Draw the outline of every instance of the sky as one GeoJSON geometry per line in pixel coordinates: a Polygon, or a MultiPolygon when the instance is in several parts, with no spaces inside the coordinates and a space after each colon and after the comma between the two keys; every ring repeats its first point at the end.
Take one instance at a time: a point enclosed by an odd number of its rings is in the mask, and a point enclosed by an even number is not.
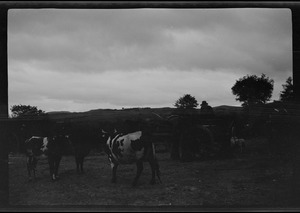
{"type": "Polygon", "coordinates": [[[174,107],[174,102],[187,93],[195,97],[199,104],[204,100],[212,107],[223,105],[241,106],[232,93],[231,88],[239,78],[248,75],[255,75],[259,76],[263,73],[275,82],[271,100],[277,100],[287,78],[292,75],[292,27],[291,10],[282,8],[278,9],[243,8],[231,9],[171,9],[163,8],[153,9],[12,9],[8,11],[8,85],[9,107],[20,104],[34,106],[47,112],[58,111],[82,112],[94,109],[117,109],[137,107],[174,107]]]}

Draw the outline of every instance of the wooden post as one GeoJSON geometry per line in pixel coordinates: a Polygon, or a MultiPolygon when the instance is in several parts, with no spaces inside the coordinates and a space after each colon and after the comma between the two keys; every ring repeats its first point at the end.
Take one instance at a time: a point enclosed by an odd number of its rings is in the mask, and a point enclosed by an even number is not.
{"type": "Polygon", "coordinates": [[[300,6],[292,7],[292,19],[293,41],[293,81],[294,87],[295,101],[292,107],[296,112],[291,119],[293,120],[293,128],[292,132],[291,139],[294,145],[293,162],[293,180],[292,187],[294,202],[295,207],[299,207],[300,203],[300,137],[299,130],[300,128],[299,113],[300,103],[300,6]]]}
{"type": "Polygon", "coordinates": [[[7,9],[0,8],[0,13],[0,82],[1,87],[0,92],[0,206],[8,206],[8,189],[9,191],[8,184],[8,143],[7,132],[8,110],[8,88],[7,55],[7,9]]]}
{"type": "Polygon", "coordinates": [[[292,9],[292,18],[293,42],[293,84],[295,87],[294,93],[295,93],[296,102],[298,102],[299,104],[300,98],[300,7],[298,7],[292,9]]]}

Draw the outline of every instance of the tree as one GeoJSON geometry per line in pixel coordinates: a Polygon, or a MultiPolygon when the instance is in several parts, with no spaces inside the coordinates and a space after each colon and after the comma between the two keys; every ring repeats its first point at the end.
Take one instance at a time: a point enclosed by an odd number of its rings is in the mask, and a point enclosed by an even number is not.
{"type": "Polygon", "coordinates": [[[194,97],[189,94],[185,94],[185,95],[181,97],[175,102],[174,106],[181,109],[191,109],[195,108],[199,105],[197,101],[194,97]]]}
{"type": "Polygon", "coordinates": [[[261,77],[257,77],[256,75],[252,75],[250,76],[248,75],[243,77],[236,81],[236,82],[232,88],[232,93],[237,96],[236,99],[238,101],[243,102],[242,106],[246,107],[248,106],[252,106],[258,104],[263,104],[267,102],[265,101],[269,101],[272,95],[274,84],[274,80],[270,79],[263,74],[262,73],[261,77]]]}
{"type": "Polygon", "coordinates": [[[282,92],[281,90],[280,96],[280,100],[283,101],[287,101],[294,100],[294,86],[292,82],[292,77],[288,77],[287,81],[286,79],[286,84],[284,84],[282,85],[284,90],[282,92]]]}
{"type": "Polygon", "coordinates": [[[206,101],[202,101],[201,105],[200,112],[206,114],[213,114],[214,113],[213,109],[206,101]]]}
{"type": "Polygon", "coordinates": [[[36,106],[24,105],[13,105],[10,110],[11,110],[12,114],[12,117],[16,118],[17,117],[31,116],[35,116],[44,115],[45,113],[44,111],[37,109],[37,107],[36,106]]]}

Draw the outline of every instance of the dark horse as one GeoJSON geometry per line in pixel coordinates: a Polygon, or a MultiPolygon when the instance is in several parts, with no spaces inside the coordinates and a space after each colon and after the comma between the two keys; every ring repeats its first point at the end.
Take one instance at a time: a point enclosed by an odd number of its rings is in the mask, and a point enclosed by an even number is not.
{"type": "Polygon", "coordinates": [[[94,132],[85,130],[80,130],[76,131],[72,131],[70,134],[70,140],[73,148],[73,152],[75,157],[77,173],[80,174],[84,173],[83,165],[84,163],[84,158],[89,154],[92,149],[96,149],[99,148],[99,137],[100,136],[96,137],[94,132]]]}

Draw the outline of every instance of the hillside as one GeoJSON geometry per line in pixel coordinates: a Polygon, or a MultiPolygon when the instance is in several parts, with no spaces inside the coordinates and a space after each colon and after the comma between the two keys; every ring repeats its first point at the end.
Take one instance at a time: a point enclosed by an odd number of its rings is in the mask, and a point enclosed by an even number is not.
{"type": "Polygon", "coordinates": [[[172,113],[174,109],[170,108],[132,108],[128,109],[117,110],[113,109],[97,109],[84,112],[54,112],[48,113],[49,118],[53,120],[61,120],[84,121],[108,121],[125,120],[129,119],[130,120],[135,120],[141,118],[145,119],[150,118],[157,117],[154,113],[158,114],[161,116],[165,117],[172,114],[172,113]]]}
{"type": "Polygon", "coordinates": [[[239,114],[243,112],[242,111],[243,108],[239,106],[234,106],[220,105],[222,106],[213,107],[213,109],[215,113],[215,114],[219,115],[217,114],[230,114],[235,113],[239,114]]]}
{"type": "MultiPolygon", "coordinates": [[[[48,115],[50,119],[55,120],[83,121],[118,121],[122,120],[153,119],[159,119],[160,116],[164,118],[176,113],[176,108],[165,107],[163,108],[152,108],[149,107],[145,108],[131,108],[118,110],[116,109],[96,109],[84,112],[49,112],[48,115]]],[[[227,115],[235,113],[242,113],[242,107],[230,106],[223,105],[221,106],[213,107],[214,111],[216,115],[227,115]]],[[[196,109],[197,114],[200,113],[200,109],[196,109]]]]}

